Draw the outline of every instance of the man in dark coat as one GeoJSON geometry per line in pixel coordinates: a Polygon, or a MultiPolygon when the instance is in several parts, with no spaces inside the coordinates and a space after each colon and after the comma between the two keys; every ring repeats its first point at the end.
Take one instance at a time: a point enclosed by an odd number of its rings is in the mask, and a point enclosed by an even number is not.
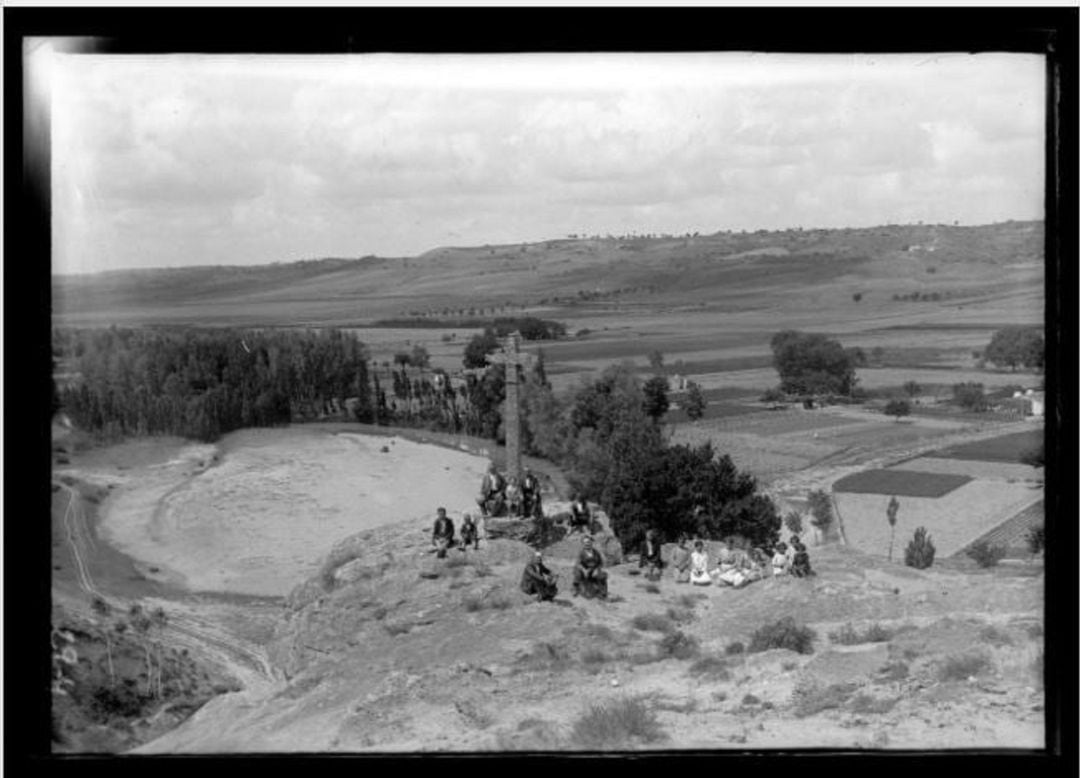
{"type": "Polygon", "coordinates": [[[815,574],[811,567],[808,553],[806,547],[801,541],[793,540],[793,544],[795,551],[791,569],[792,576],[799,578],[815,576],[815,574]]]}
{"type": "Polygon", "coordinates": [[[583,541],[583,547],[573,572],[573,592],[574,596],[598,597],[607,598],[607,573],[603,569],[603,557],[593,546],[593,540],[592,536],[586,536],[583,541]]]}
{"type": "Polygon", "coordinates": [[[591,517],[587,502],[577,494],[571,504],[571,513],[570,532],[577,530],[584,532],[589,530],[591,523],[591,517]]]}
{"type": "Polygon", "coordinates": [[[465,551],[469,545],[473,545],[474,550],[478,550],[479,536],[478,529],[473,520],[470,514],[466,513],[463,517],[463,522],[460,528],[460,540],[461,550],[465,551]]]}
{"type": "Polygon", "coordinates": [[[521,484],[523,507],[522,514],[526,517],[538,517],[541,515],[540,502],[540,485],[539,481],[529,468],[525,468],[521,484]]]}
{"type": "Polygon", "coordinates": [[[437,510],[437,517],[434,524],[432,542],[436,549],[438,558],[445,558],[447,550],[453,543],[454,533],[454,526],[452,520],[447,517],[445,508],[439,507],[437,510]]]}
{"type": "Polygon", "coordinates": [[[523,572],[521,582],[521,589],[525,594],[536,596],[538,601],[550,601],[555,597],[557,590],[554,574],[543,563],[543,559],[541,551],[536,551],[534,557],[526,566],[523,572]]]}
{"type": "Polygon", "coordinates": [[[493,463],[491,464],[481,483],[480,497],[477,501],[484,516],[494,516],[501,513],[505,500],[505,482],[493,463]]]}
{"type": "Polygon", "coordinates": [[[647,568],[646,577],[650,580],[654,581],[660,579],[663,566],[660,543],[658,542],[656,530],[651,529],[646,532],[645,542],[640,558],[639,568],[647,568]]]}

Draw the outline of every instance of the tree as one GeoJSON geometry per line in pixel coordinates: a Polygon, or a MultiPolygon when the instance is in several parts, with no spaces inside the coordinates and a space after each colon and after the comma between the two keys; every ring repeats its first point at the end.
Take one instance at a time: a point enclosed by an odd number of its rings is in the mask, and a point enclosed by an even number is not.
{"type": "Polygon", "coordinates": [[[812,516],[811,523],[816,527],[824,534],[833,522],[833,517],[832,502],[828,494],[822,490],[812,490],[808,496],[808,502],[812,516]]]}
{"type": "Polygon", "coordinates": [[[1031,528],[1027,533],[1025,537],[1029,550],[1033,556],[1045,550],[1045,529],[1044,525],[1038,525],[1031,528]]]}
{"type": "Polygon", "coordinates": [[[659,422],[660,418],[665,414],[670,406],[668,395],[669,386],[667,378],[661,375],[657,375],[647,380],[643,385],[644,407],[646,414],[655,422],[659,422]]]}
{"type": "Polygon", "coordinates": [[[430,364],[430,356],[426,348],[420,344],[416,344],[412,349],[410,356],[410,360],[412,365],[419,368],[427,368],[430,364]]]}
{"type": "Polygon", "coordinates": [[[412,364],[412,354],[406,351],[398,351],[394,356],[394,364],[403,367],[407,367],[412,364]]]}
{"type": "Polygon", "coordinates": [[[1000,366],[1007,366],[1012,370],[1021,365],[1028,368],[1040,369],[1044,366],[1045,344],[1041,331],[1037,328],[1029,327],[1007,327],[994,333],[990,343],[985,350],[985,360],[1000,366]]]}
{"type": "Polygon", "coordinates": [[[988,406],[988,402],[984,390],[983,383],[965,382],[952,385],[952,389],[954,401],[963,408],[970,411],[984,411],[988,406]]]}
{"type": "Polygon", "coordinates": [[[925,527],[919,527],[915,532],[905,551],[905,564],[916,569],[927,569],[932,565],[936,550],[929,536],[925,527]]]}
{"type": "Polygon", "coordinates": [[[487,355],[499,349],[501,345],[494,329],[488,326],[482,333],[475,336],[470,340],[464,351],[463,364],[466,369],[476,369],[488,367],[487,355]]]}
{"type": "Polygon", "coordinates": [[[821,394],[833,394],[850,395],[855,383],[855,374],[852,356],[846,352],[839,342],[819,334],[785,330],[773,336],[770,342],[773,353],[773,363],[781,378],[781,387],[785,392],[804,395],[821,394]]]}
{"type": "Polygon", "coordinates": [[[914,380],[910,380],[904,383],[903,388],[909,397],[915,397],[921,391],[922,387],[914,380]]]}
{"type": "Polygon", "coordinates": [[[707,404],[701,388],[696,382],[688,381],[687,384],[685,405],[687,417],[693,421],[697,421],[703,417],[706,409],[707,404]]]}
{"type": "Polygon", "coordinates": [[[861,301],[862,297],[862,293],[854,293],[852,296],[853,301],[857,303],[861,301]]]}
{"type": "Polygon", "coordinates": [[[660,350],[654,349],[648,353],[648,360],[651,367],[655,373],[662,374],[664,367],[664,356],[660,350]]]}
{"type": "Polygon", "coordinates": [[[803,530],[802,516],[797,510],[791,510],[784,518],[784,524],[792,534],[797,535],[801,534],[803,530]]]}
{"type": "Polygon", "coordinates": [[[897,518],[899,507],[899,503],[894,494],[888,503],[886,511],[886,517],[890,527],[890,540],[888,556],[889,561],[891,561],[897,518]]]}
{"type": "Polygon", "coordinates": [[[909,415],[911,411],[910,403],[906,400],[900,399],[892,399],[885,405],[884,412],[886,415],[895,416],[897,423],[901,417],[909,415]]]}

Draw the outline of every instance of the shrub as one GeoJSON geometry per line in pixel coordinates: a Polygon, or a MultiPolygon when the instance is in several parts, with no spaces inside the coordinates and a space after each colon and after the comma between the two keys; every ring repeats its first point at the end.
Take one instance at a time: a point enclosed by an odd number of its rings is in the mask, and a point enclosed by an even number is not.
{"type": "Polygon", "coordinates": [[[831,642],[842,645],[851,645],[874,642],[882,642],[890,640],[893,636],[893,632],[877,623],[870,625],[864,632],[860,633],[849,623],[838,631],[829,633],[828,637],[831,642]]]}
{"type": "Polygon", "coordinates": [[[108,616],[111,609],[107,601],[101,597],[95,595],[92,600],[91,605],[93,612],[101,616],[108,616]]]}
{"type": "Polygon", "coordinates": [[[909,675],[909,667],[905,662],[899,661],[891,662],[882,667],[877,676],[877,680],[883,683],[899,681],[906,679],[909,675]]]}
{"type": "Polygon", "coordinates": [[[753,694],[747,693],[743,698],[741,702],[743,706],[759,705],[762,702],[760,698],[753,694]]]}
{"type": "Polygon", "coordinates": [[[666,735],[655,714],[640,696],[594,705],[572,725],[571,741],[577,746],[591,750],[617,749],[635,742],[651,743],[665,739],[666,735]]]}
{"type": "Polygon", "coordinates": [[[665,615],[657,613],[649,613],[647,614],[640,614],[634,617],[631,623],[634,628],[644,631],[671,632],[676,628],[671,620],[665,615]]]}
{"type": "Polygon", "coordinates": [[[784,518],[785,525],[792,534],[799,535],[803,532],[803,524],[801,514],[797,511],[792,510],[784,518]]]}
{"type": "Polygon", "coordinates": [[[776,648],[792,650],[805,655],[813,652],[812,644],[816,637],[815,631],[808,627],[798,625],[792,617],[786,617],[774,623],[763,626],[754,632],[751,638],[748,652],[755,653],[776,648]]]}
{"type": "Polygon", "coordinates": [[[1011,636],[1006,632],[993,625],[989,625],[980,631],[980,638],[991,645],[998,647],[1005,646],[1011,646],[1014,642],[1011,636]]]}
{"type": "Polygon", "coordinates": [[[734,655],[740,655],[745,653],[745,647],[743,643],[739,641],[735,641],[725,646],[725,654],[729,656],[734,655]]]}
{"type": "Polygon", "coordinates": [[[811,523],[816,527],[823,532],[827,530],[833,520],[832,502],[827,493],[822,490],[814,490],[809,493],[808,500],[812,516],[811,523]]]}
{"type": "Polygon", "coordinates": [[[698,641],[695,637],[687,635],[678,629],[664,635],[658,643],[657,652],[659,658],[673,658],[683,660],[696,657],[700,651],[698,641]]]}
{"type": "Polygon", "coordinates": [[[894,416],[898,422],[902,416],[911,415],[911,405],[907,400],[901,399],[893,399],[886,404],[883,411],[885,415],[894,416]]]}
{"type": "Polygon", "coordinates": [[[667,617],[676,623],[685,623],[692,622],[696,617],[692,609],[684,608],[669,608],[666,612],[667,617]]]}
{"type": "Polygon", "coordinates": [[[661,591],[658,585],[650,583],[643,586],[642,588],[646,593],[655,594],[659,594],[661,591]]]}
{"type": "Polygon", "coordinates": [[[395,622],[393,623],[387,623],[383,625],[386,632],[391,636],[396,636],[402,634],[406,634],[411,630],[414,625],[408,622],[395,622]]]}
{"type": "Polygon", "coordinates": [[[969,653],[957,655],[949,655],[938,667],[938,679],[944,682],[965,680],[970,677],[976,677],[990,668],[991,664],[989,657],[981,653],[969,653]]]}
{"type": "Polygon", "coordinates": [[[919,527],[915,532],[905,551],[905,564],[916,569],[928,569],[933,563],[936,550],[929,536],[925,527],[919,527]]]}
{"type": "Polygon", "coordinates": [[[1042,552],[1045,548],[1045,529],[1044,525],[1039,525],[1030,529],[1026,535],[1026,540],[1029,551],[1034,555],[1042,552]]]}
{"type": "Polygon", "coordinates": [[[991,544],[986,541],[979,541],[968,548],[965,553],[977,563],[980,568],[988,568],[996,566],[1005,555],[1006,551],[1004,546],[991,544]]]}
{"type": "Polygon", "coordinates": [[[862,714],[881,714],[888,713],[898,702],[900,698],[882,698],[880,699],[864,693],[860,693],[851,700],[850,709],[853,713],[862,714]]]}
{"type": "Polygon", "coordinates": [[[597,649],[588,649],[581,657],[582,662],[590,672],[599,672],[600,666],[610,661],[611,657],[606,653],[597,649]]]}
{"type": "Polygon", "coordinates": [[[809,680],[798,683],[792,693],[793,711],[795,716],[801,718],[812,715],[828,709],[833,709],[842,707],[852,695],[857,687],[853,683],[833,684],[826,687],[821,687],[815,682],[809,680]]]}
{"type": "Polygon", "coordinates": [[[774,387],[767,390],[761,395],[761,402],[772,403],[783,402],[785,395],[779,388],[774,387]]]}
{"type": "Polygon", "coordinates": [[[730,680],[731,676],[730,668],[727,661],[721,657],[713,655],[707,655],[696,660],[689,668],[688,672],[695,677],[703,677],[712,680],[720,680],[725,681],[730,680]]]}

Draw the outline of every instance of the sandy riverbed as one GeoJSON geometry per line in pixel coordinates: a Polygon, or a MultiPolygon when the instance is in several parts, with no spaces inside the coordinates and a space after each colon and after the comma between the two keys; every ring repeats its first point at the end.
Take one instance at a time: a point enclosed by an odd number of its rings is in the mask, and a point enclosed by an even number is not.
{"type": "Polygon", "coordinates": [[[125,469],[121,485],[104,505],[100,531],[107,541],[144,564],[144,574],[197,591],[215,591],[281,597],[316,570],[321,557],[342,537],[370,527],[399,522],[428,525],[441,504],[455,520],[472,506],[487,460],[464,452],[392,438],[304,429],[245,430],[228,436],[218,446],[182,445],[167,462],[125,469]]]}

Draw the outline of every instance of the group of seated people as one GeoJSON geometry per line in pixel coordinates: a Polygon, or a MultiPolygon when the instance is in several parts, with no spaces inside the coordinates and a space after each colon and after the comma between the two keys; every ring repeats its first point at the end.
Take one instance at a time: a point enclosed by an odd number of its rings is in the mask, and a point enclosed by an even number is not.
{"type": "MultiPolygon", "coordinates": [[[[593,538],[587,535],[583,540],[582,548],[573,570],[572,591],[574,597],[583,596],[587,598],[595,598],[606,599],[608,595],[607,573],[603,568],[604,563],[602,554],[595,548],[593,538]]],[[[521,581],[521,589],[526,595],[534,596],[540,601],[551,601],[557,593],[556,577],[543,563],[542,553],[537,549],[532,559],[525,567],[521,581]]]]}
{"type": "MultiPolygon", "coordinates": [[[[721,542],[716,566],[711,568],[709,557],[703,540],[694,540],[692,552],[688,547],[688,540],[684,535],[680,540],[672,561],[676,583],[689,583],[701,586],[717,583],[739,588],[751,582],[768,577],[788,575],[800,578],[814,575],[806,548],[797,535],[793,535],[790,544],[778,543],[770,554],[763,548],[740,549],[727,542],[721,542]]],[[[642,565],[658,570],[663,565],[659,557],[659,548],[652,537],[656,550],[651,552],[648,535],[642,555],[642,565]],[[647,561],[647,556],[654,553],[655,561],[647,561]]],[[[658,571],[654,578],[660,578],[658,571]]]]}
{"type": "Polygon", "coordinates": [[[497,517],[507,515],[517,517],[542,517],[540,486],[539,481],[529,468],[525,468],[520,481],[513,476],[506,480],[492,463],[482,480],[480,494],[477,501],[483,516],[497,517]]]}
{"type": "MultiPolygon", "coordinates": [[[[455,528],[453,522],[446,514],[445,508],[439,506],[432,533],[432,544],[438,558],[445,558],[448,550],[455,545],[455,528]]],[[[478,550],[481,530],[474,521],[470,514],[466,513],[463,517],[458,544],[461,551],[466,551],[471,544],[474,550],[478,550]]]]}

